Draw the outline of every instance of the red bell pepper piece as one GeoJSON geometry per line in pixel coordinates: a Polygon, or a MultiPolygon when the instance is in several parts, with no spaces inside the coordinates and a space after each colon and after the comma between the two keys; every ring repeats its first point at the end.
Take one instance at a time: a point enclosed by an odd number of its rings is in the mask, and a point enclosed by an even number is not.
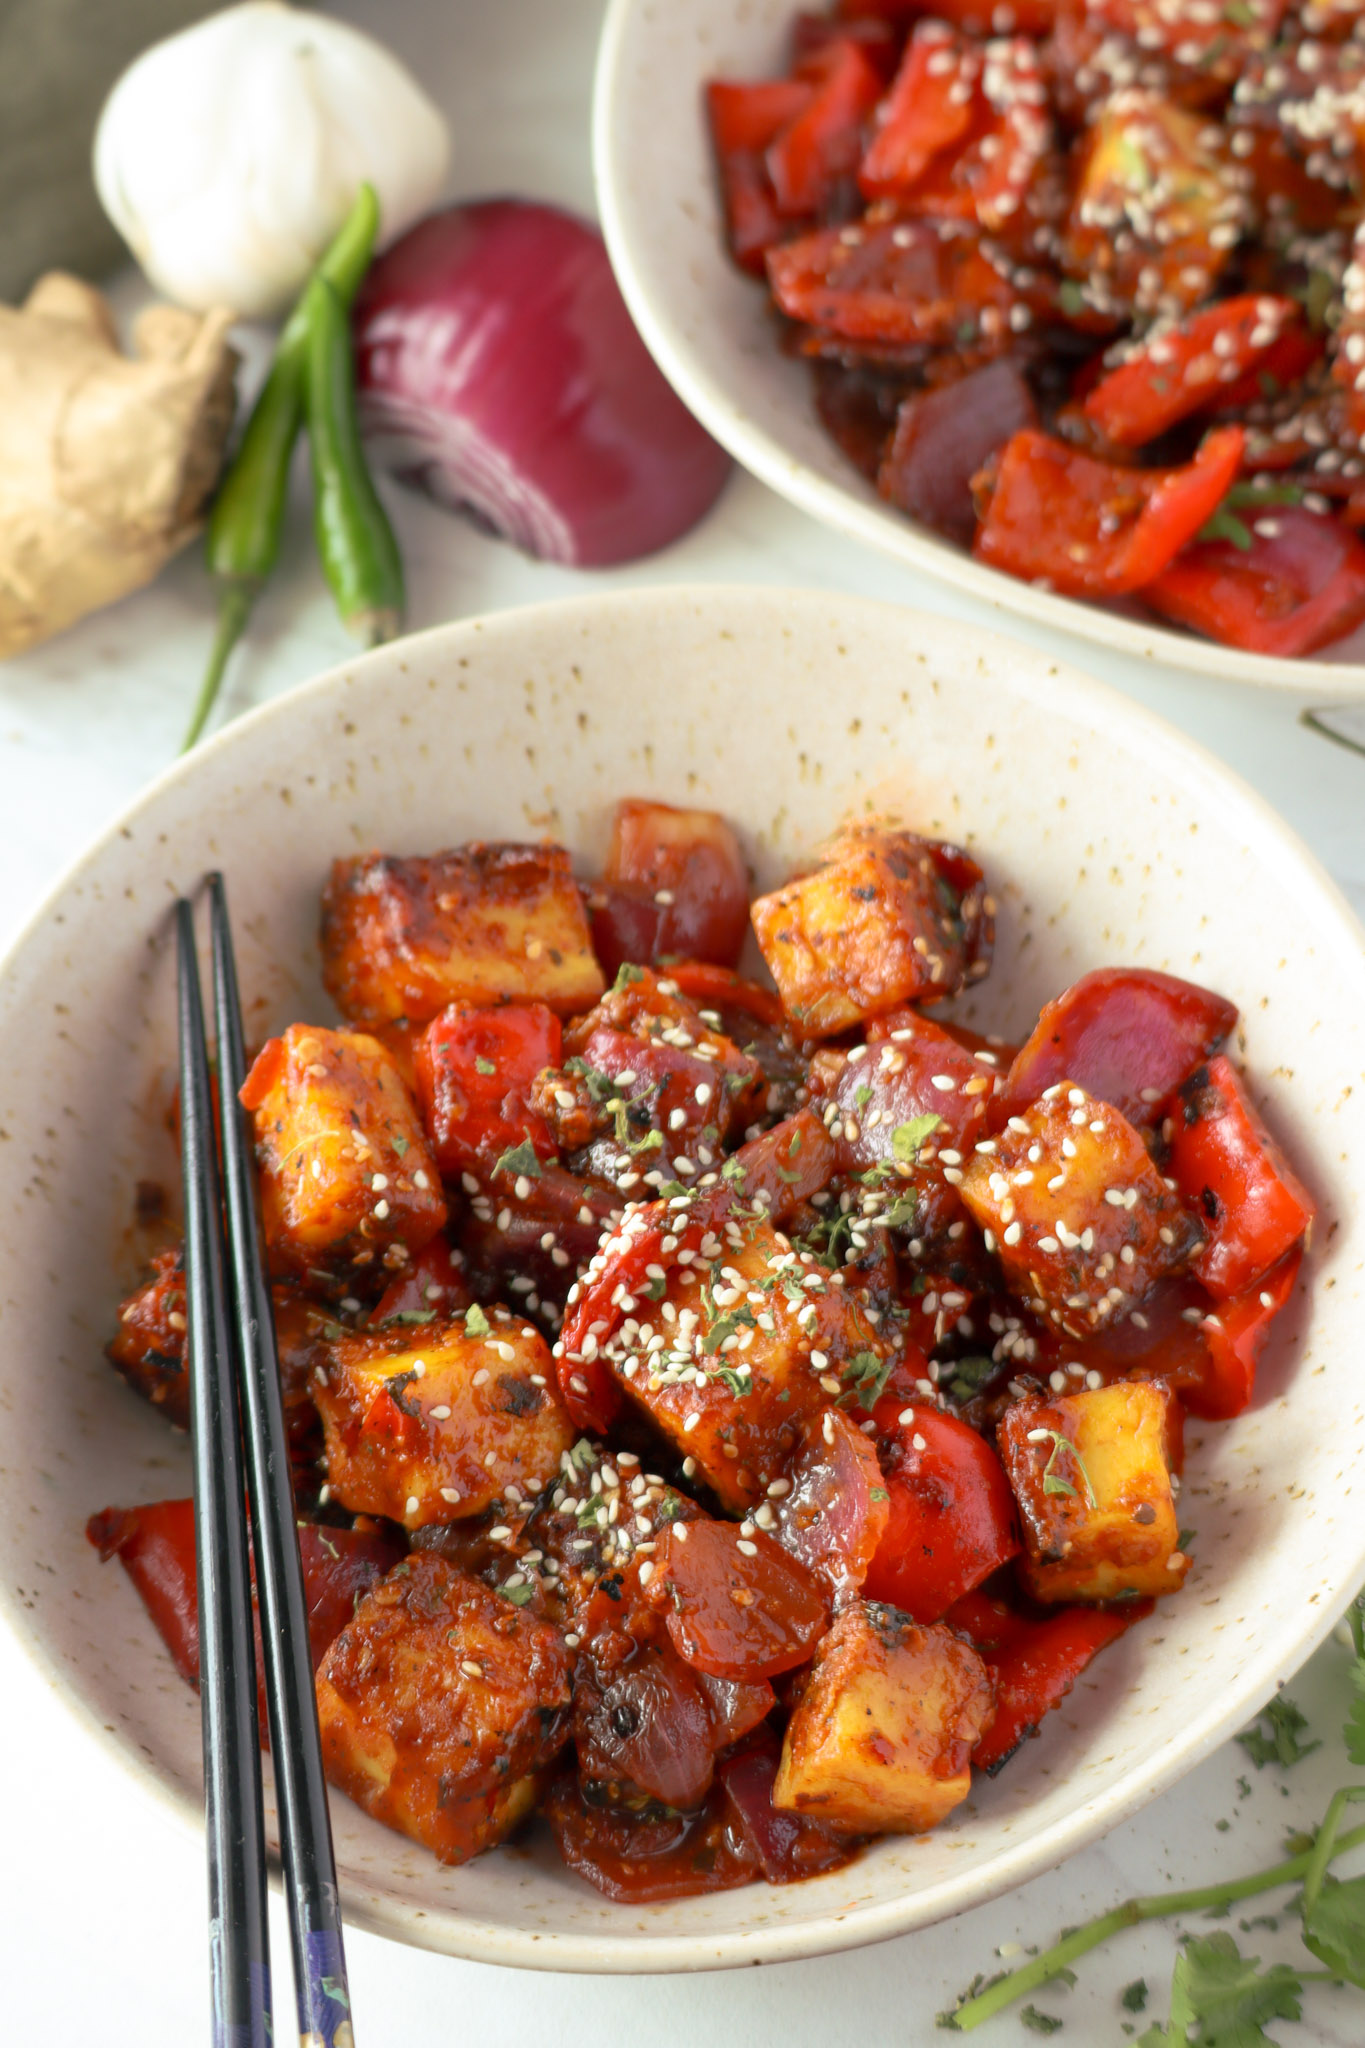
{"type": "Polygon", "coordinates": [[[1045,579],[1054,589],[1071,596],[1113,596],[1144,589],[1195,536],[1227,494],[1239,470],[1245,435],[1239,426],[1210,432],[1190,463],[1179,469],[1145,471],[1115,467],[1033,429],[1015,433],[1000,455],[994,483],[973,549],[978,560],[1027,580],[1045,579]]]}
{"type": "Polygon", "coordinates": [[[1302,656],[1347,635],[1365,618],[1365,548],[1341,520],[1297,506],[1285,506],[1252,523],[1245,548],[1225,539],[1190,544],[1142,589],[1143,598],[1156,612],[1225,645],[1288,658],[1302,656]]]}
{"type": "Polygon", "coordinates": [[[806,105],[768,147],[765,160],[780,214],[799,217],[818,213],[840,179],[856,169],[862,149],[864,124],[881,95],[882,83],[878,70],[856,41],[840,37],[803,62],[801,72],[815,88],[806,105]]]}
{"type": "Polygon", "coordinates": [[[747,1681],[770,1677],[809,1661],[814,1644],[829,1626],[827,1599],[808,1570],[760,1530],[746,1539],[732,1522],[694,1520],[682,1527],[670,1525],[658,1539],[649,1597],[663,1615],[670,1639],[685,1663],[716,1678],[747,1681]]]}
{"type": "Polygon", "coordinates": [[[1212,406],[1228,407],[1231,387],[1241,375],[1267,365],[1272,354],[1289,335],[1301,329],[1302,313],[1296,301],[1264,294],[1244,294],[1190,314],[1174,326],[1163,327],[1137,345],[1091,389],[1083,404],[1084,415],[1114,444],[1135,448],[1158,437],[1179,421],[1212,406]]]}
{"type": "Polygon", "coordinates": [[[982,1650],[996,1683],[996,1715],[973,1751],[973,1763],[991,1775],[997,1773],[1027,1738],[1037,1733],[1043,1717],[1060,1703],[1096,1654],[1152,1610],[1152,1601],[1144,1600],[1118,1608],[1068,1608],[1029,1626],[1027,1636],[992,1653],[982,1650]]]}
{"type": "MultiPolygon", "coordinates": [[[[699,1009],[733,1010],[771,1028],[780,1028],[786,1020],[780,1000],[774,991],[741,977],[731,969],[702,960],[671,961],[666,971],[668,978],[676,984],[683,995],[699,1009]]],[[[723,1025],[727,1036],[735,1038],[735,1032],[723,1025]]]]}
{"type": "Polygon", "coordinates": [[[887,1527],[864,1581],[865,1596],[893,1604],[922,1624],[937,1621],[959,1600],[1020,1551],[1015,1501],[999,1459],[991,1444],[965,1423],[926,1405],[901,1410],[895,1398],[882,1398],[874,1411],[889,1503],[887,1527]]]}
{"type": "Polygon", "coordinates": [[[1221,1054],[1189,1076],[1165,1107],[1171,1130],[1168,1172],[1204,1227],[1206,1241],[1191,1262],[1192,1270],[1216,1298],[1240,1295],[1308,1233],[1316,1212],[1315,1204],[1249,1100],[1243,1079],[1221,1054]]]}
{"type": "Polygon", "coordinates": [[[987,313],[995,340],[988,352],[1002,352],[1009,336],[1008,315],[1022,301],[1019,290],[982,249],[977,236],[954,223],[909,219],[819,229],[768,251],[766,262],[770,286],[779,307],[789,317],[864,344],[918,344],[965,347],[977,339],[977,328],[987,313]]]}
{"type": "Polygon", "coordinates": [[[1040,1098],[1047,1088],[1067,1078],[1113,1106],[1139,1128],[1156,1122],[1163,1099],[1200,1063],[1216,1051],[1237,1022],[1237,1007],[1216,993],[1156,970],[1105,968],[1088,973],[1042,1009],[1036,1026],[1015,1058],[994,1099],[991,1118],[996,1127],[1040,1098]]]}
{"type": "Polygon", "coordinates": [[[544,1121],[529,1110],[525,1097],[540,1070],[561,1064],[563,1032],[559,1018],[543,1005],[513,1003],[491,1009],[457,1001],[433,1020],[415,1046],[414,1059],[423,1118],[441,1171],[451,1177],[480,1168],[487,1172],[504,1152],[529,1141],[541,1160],[554,1158],[555,1143],[544,1121]]]}
{"type": "MultiPolygon", "coordinates": [[[[837,18],[854,21],[871,18],[902,22],[930,12],[936,17],[952,23],[975,35],[985,37],[995,33],[994,20],[1000,0],[840,0],[835,10],[837,18]]],[[[1012,0],[1013,27],[1024,34],[1042,36],[1047,34],[1056,20],[1059,0],[1012,0]]]]}
{"type": "MultiPolygon", "coordinates": [[[[193,1501],[181,1498],[128,1509],[109,1508],[90,1518],[85,1533],[105,1561],[118,1555],[182,1677],[197,1689],[200,1669],[193,1501]]],[[[316,1670],[332,1641],[353,1618],[356,1600],[400,1561],[401,1547],[389,1536],[376,1531],[305,1526],[298,1529],[313,1665],[316,1670]]],[[[252,1594],[258,1674],[263,1670],[254,1584],[252,1594]]],[[[267,1734],[266,1703],[258,1676],[258,1704],[263,1741],[267,1734]]]]}
{"type": "Polygon", "coordinates": [[[765,160],[766,149],[809,103],[815,87],[806,79],[785,79],[754,84],[713,81],[706,88],[707,111],[719,168],[728,240],[732,256],[740,267],[762,276],[764,251],[790,228],[779,211],[765,160]]]}
{"type": "Polygon", "coordinates": [[[1204,1380],[1191,1388],[1172,1381],[1183,1402],[1192,1412],[1206,1419],[1228,1419],[1242,1412],[1253,1396],[1256,1365],[1273,1321],[1291,1296],[1302,1260],[1302,1250],[1296,1246],[1272,1271],[1263,1274],[1248,1291],[1213,1306],[1198,1327],[1207,1347],[1209,1368],[1204,1380]]]}
{"type": "Polygon", "coordinates": [[[912,191],[939,152],[952,149],[965,138],[971,125],[983,66],[981,50],[941,21],[917,22],[905,49],[900,67],[877,113],[875,133],[859,168],[859,184],[867,198],[898,197],[912,191]]]}

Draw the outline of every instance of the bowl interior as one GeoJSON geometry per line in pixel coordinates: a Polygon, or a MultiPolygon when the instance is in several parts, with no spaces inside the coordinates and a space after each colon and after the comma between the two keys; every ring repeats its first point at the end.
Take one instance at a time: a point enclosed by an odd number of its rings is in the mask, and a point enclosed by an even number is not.
{"type": "Polygon", "coordinates": [[[562,1968],[659,1970],[791,1957],[904,1931],[1017,1883],[1104,1830],[1201,1757],[1307,1655],[1365,1572],[1365,1521],[1350,1475],[1365,1453],[1365,1397],[1355,1361],[1365,1221],[1352,1197],[1349,1160],[1364,1156],[1365,966],[1355,925],[1324,875],[1263,806],[1198,749],[1105,688],[994,636],[865,601],[781,591],[669,591],[579,600],[452,626],[380,651],[247,717],[160,780],[60,886],[0,971],[0,1206],[4,1219],[0,1580],[11,1622],[96,1737],[191,1820],[201,1798],[198,1716],[121,1572],[100,1566],[82,1533],[89,1512],[188,1490],[186,1448],[105,1366],[100,1354],[129,1265],[133,1184],[173,1170],[149,1115],[174,1067],[171,898],[216,865],[229,880],[250,1035],[326,1012],[317,978],[316,897],[332,855],[376,846],[412,853],[474,837],[563,836],[590,869],[616,797],[631,792],[715,805],[737,822],[761,885],[781,877],[847,815],[878,809],[979,849],[1002,905],[999,963],[965,1013],[1004,1033],[1026,1030],[1041,1001],[1091,965],[1134,961],[1192,976],[1232,994],[1245,1013],[1238,1044],[1268,1117],[1323,1205],[1305,1290],[1274,1341],[1256,1406],[1231,1427],[1192,1427],[1185,1518],[1197,1531],[1191,1588],[1102,1659],[1035,1744],[935,1835],[882,1842],[846,1871],[802,1885],[630,1910],[609,1905],[572,1878],[534,1841],[450,1871],[338,1798],[333,1811],[344,1892],[352,1917],[402,1938],[493,1961],[562,1968]]]}
{"type": "Polygon", "coordinates": [[[659,364],[691,409],[740,463],[813,516],[1001,609],[1156,663],[1239,681],[1342,698],[1365,693],[1365,628],[1307,661],[1244,653],[1088,603],[1056,596],[982,565],[886,504],[837,447],[816,416],[808,364],[782,356],[764,289],[736,269],[725,252],[713,159],[703,111],[703,87],[710,77],[753,79],[780,76],[787,68],[795,0],[681,0],[611,0],[599,55],[594,114],[594,159],[599,208],[614,267],[636,322],[659,364]]]}

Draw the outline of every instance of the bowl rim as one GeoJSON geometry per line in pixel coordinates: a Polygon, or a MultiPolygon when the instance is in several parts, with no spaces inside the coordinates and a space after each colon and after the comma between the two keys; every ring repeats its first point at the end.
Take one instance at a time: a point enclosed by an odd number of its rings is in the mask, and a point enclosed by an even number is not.
{"type": "Polygon", "coordinates": [[[684,404],[742,467],[814,519],[992,607],[1007,631],[1010,614],[1113,650],[1159,671],[1180,670],[1330,702],[1365,698],[1365,660],[1342,662],[1264,655],[1229,647],[1041,589],[980,562],[907,516],[864,501],[849,485],[826,479],[750,418],[705,363],[645,283],[630,228],[625,193],[644,182],[630,179],[620,153],[623,129],[616,116],[628,93],[624,73],[628,39],[641,18],[649,20],[654,0],[609,0],[598,45],[591,113],[592,165],[599,216],[613,270],[632,318],[655,361],[684,404]]]}
{"type": "MultiPolygon", "coordinates": [[[[1365,955],[1365,934],[1344,894],[1315,855],[1263,797],[1206,747],[1110,684],[1007,636],[879,598],[778,585],[705,582],[610,589],[480,614],[404,637],[307,678],[222,728],[155,776],[59,875],[0,957],[0,1000],[24,954],[71,889],[97,868],[107,848],[161,801],[163,793],[196,777],[203,763],[225,760],[250,736],[340,689],[372,688],[394,662],[426,665],[464,649],[487,652],[492,638],[516,634],[527,617],[573,627],[625,610],[645,613],[780,603],[783,619],[831,609],[922,624],[936,635],[964,638],[1025,699],[1085,720],[1101,736],[1122,736],[1182,775],[1186,788],[1229,803],[1297,874],[1353,953],[1365,955]]],[[[991,1900],[1065,1861],[1168,1789],[1237,1730],[1253,1707],[1244,1682],[1216,1693],[1188,1725],[1179,1751],[1140,1762],[1105,1798],[1098,1828],[1092,1799],[1051,1826],[1000,1850],[989,1869],[947,1878],[933,1892],[859,1905],[813,1920],[720,1932],[653,1933],[640,1926],[651,1907],[624,1907],[633,1924],[619,1933],[534,1931],[440,1907],[424,1912],[343,1877],[341,1902],[349,1924],[416,1946],[474,1961],[568,1973],[655,1974],[791,1961],[858,1948],[919,1929],[991,1900]]],[[[9,1586],[0,1580],[0,1621],[50,1686],[64,1712],[181,1826],[198,1835],[203,1825],[199,1805],[147,1754],[103,1722],[74,1688],[9,1586]]],[[[1338,1569],[1340,1596],[1306,1605],[1294,1644],[1268,1661],[1244,1660],[1257,1673],[1256,1700],[1284,1684],[1331,1632],[1365,1573],[1365,1523],[1356,1555],[1338,1569]]],[[[271,1855],[271,1885],[283,1888],[277,1857],[271,1855]]],[[[268,1755],[264,1759],[267,1796],[273,1783],[268,1755]]]]}

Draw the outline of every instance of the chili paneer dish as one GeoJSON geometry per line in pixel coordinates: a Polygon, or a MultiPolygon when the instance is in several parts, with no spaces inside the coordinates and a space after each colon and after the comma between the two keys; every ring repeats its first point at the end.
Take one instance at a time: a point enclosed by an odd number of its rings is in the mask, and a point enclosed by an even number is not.
{"type": "MultiPolygon", "coordinates": [[[[370,1814],[459,1864],[540,1810],[570,1868],[616,1900],[656,1899],[833,1869],[870,1836],[931,1829],[1015,1754],[1099,1651],[1181,1586],[1190,1563],[1178,1516],[1183,1416],[1231,1418],[1251,1399],[1257,1352],[1294,1287],[1314,1208],[1221,1049],[1238,1014],[1224,997],[1155,971],[1102,968],[1056,996],[1020,1047],[934,1014],[990,972],[995,907],[977,863],[959,848],[870,823],[845,830],[820,865],[753,903],[736,835],[717,814],[624,801],[602,878],[580,887],[561,846],[475,844],[413,860],[375,855],[336,862],[321,906],[324,977],[344,1024],[295,1023],[259,1051],[242,1096],[253,1113],[328,1776],[370,1814]],[[776,990],[735,972],[751,926],[776,990]]],[[[191,1503],[178,1499],[94,1516],[90,1540],[124,1562],[184,1677],[198,1676],[191,1503]]],[[[110,1359],[171,1421],[187,1421],[184,1269],[171,1245],[121,1312],[110,1359]]]]}
{"type": "Polygon", "coordinates": [[[1343,637],[1365,618],[1365,224],[1365,10],[1357,0],[839,0],[832,15],[796,16],[788,76],[759,83],[712,81],[706,99],[732,256],[767,284],[787,350],[812,359],[819,413],[837,442],[891,504],[998,570],[1065,595],[1124,604],[1240,649],[1295,658],[1343,637]]]}

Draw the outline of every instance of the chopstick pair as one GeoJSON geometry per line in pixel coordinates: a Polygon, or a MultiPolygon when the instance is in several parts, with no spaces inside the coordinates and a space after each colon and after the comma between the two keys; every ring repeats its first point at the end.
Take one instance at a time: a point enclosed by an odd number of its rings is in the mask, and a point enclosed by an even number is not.
{"type": "Polygon", "coordinates": [[[210,1899],[210,1965],[214,2048],[270,2048],[273,2038],[256,1673],[245,1494],[248,1500],[301,2041],[305,2048],[352,2048],[349,1995],[270,1293],[261,1254],[251,1143],[237,1095],[245,1076],[245,1054],[231,933],[222,878],[209,878],[219,1111],[215,1117],[191,904],[178,900],[179,1025],[187,1334],[197,1557],[201,1695],[210,1899]]]}

